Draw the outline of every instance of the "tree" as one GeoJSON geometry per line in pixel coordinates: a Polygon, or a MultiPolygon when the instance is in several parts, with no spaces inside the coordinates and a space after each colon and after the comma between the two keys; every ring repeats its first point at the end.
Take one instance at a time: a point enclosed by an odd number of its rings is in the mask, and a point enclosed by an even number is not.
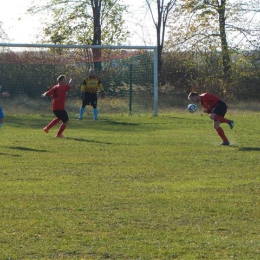
{"type": "MultiPolygon", "coordinates": [[[[91,0],[91,4],[93,12],[93,22],[94,26],[93,39],[92,45],[101,45],[101,35],[102,31],[101,26],[101,0],[91,0]]],[[[101,57],[101,50],[99,49],[94,49],[92,50],[93,54],[93,57],[94,61],[99,60],[101,57]]],[[[100,71],[102,66],[100,62],[95,62],[95,69],[98,71],[100,71]]]]}
{"type": "Polygon", "coordinates": [[[213,11],[215,10],[218,14],[219,31],[219,35],[221,42],[222,56],[223,66],[223,70],[225,78],[225,80],[230,80],[232,74],[231,67],[231,62],[229,50],[226,33],[226,0],[204,0],[206,6],[208,5],[211,10],[212,7],[213,11]]]}
{"type": "Polygon", "coordinates": [[[232,73],[232,69],[230,55],[230,50],[236,48],[242,48],[242,42],[244,45],[246,40],[253,47],[253,43],[257,43],[257,30],[259,34],[259,23],[252,23],[254,15],[250,9],[250,4],[260,2],[259,0],[250,0],[246,4],[241,3],[241,1],[215,0],[180,0],[179,4],[169,18],[170,22],[170,29],[169,40],[167,43],[167,47],[174,47],[179,46],[182,50],[203,51],[211,51],[214,49],[221,52],[222,60],[223,74],[226,81],[230,80],[232,73]]]}
{"type": "Polygon", "coordinates": [[[5,40],[8,38],[6,33],[5,32],[2,27],[2,23],[0,20],[0,39],[5,40]]]}
{"type": "MultiPolygon", "coordinates": [[[[45,25],[43,38],[43,42],[48,42],[72,44],[101,45],[102,43],[107,44],[114,44],[118,45],[126,39],[129,33],[124,27],[123,15],[126,10],[126,6],[118,3],[120,1],[106,0],[90,0],[92,1],[84,0],[80,1],[66,0],[61,1],[59,0],[50,0],[42,6],[37,5],[31,7],[28,11],[33,14],[46,12],[50,13],[49,17],[51,17],[45,25]]],[[[100,60],[101,56],[101,51],[93,48],[93,55],[95,60],[100,60]]]]}
{"type": "Polygon", "coordinates": [[[227,29],[232,32],[233,40],[233,48],[237,48],[241,50],[241,47],[248,50],[251,49],[259,49],[260,45],[259,43],[260,33],[260,0],[246,0],[242,1],[240,0],[236,0],[231,6],[232,10],[235,10],[235,18],[232,22],[227,25],[227,29]]]}
{"type": "Polygon", "coordinates": [[[155,25],[157,38],[158,56],[158,74],[160,78],[160,74],[162,66],[162,52],[164,44],[165,38],[166,27],[168,16],[170,12],[173,8],[176,2],[176,0],[168,0],[165,4],[165,0],[158,0],[154,1],[150,0],[146,0],[146,3],[150,11],[154,25],[155,25]],[[155,13],[153,10],[153,5],[156,4],[157,18],[155,13]]]}
{"type": "Polygon", "coordinates": [[[175,38],[175,43],[179,44],[182,43],[182,48],[192,49],[193,51],[197,50],[201,51],[206,49],[210,51],[214,48],[220,48],[222,53],[222,61],[224,77],[227,81],[231,76],[231,64],[227,38],[226,33],[226,0],[206,0],[202,1],[198,0],[181,0],[178,8],[172,15],[174,18],[171,26],[170,37],[175,38]],[[180,16],[173,16],[178,12],[180,16]],[[176,17],[182,17],[178,21],[176,17]]]}

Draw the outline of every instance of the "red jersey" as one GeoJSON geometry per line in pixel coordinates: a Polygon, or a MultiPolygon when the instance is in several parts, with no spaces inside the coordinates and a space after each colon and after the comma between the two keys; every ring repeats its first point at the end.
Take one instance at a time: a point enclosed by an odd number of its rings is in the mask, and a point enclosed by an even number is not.
{"type": "Polygon", "coordinates": [[[211,111],[215,108],[217,104],[220,99],[216,96],[212,94],[208,93],[204,93],[200,95],[201,100],[200,102],[201,104],[207,112],[207,113],[211,113],[211,111]]]}
{"type": "Polygon", "coordinates": [[[52,110],[65,110],[65,106],[66,92],[67,92],[72,88],[68,85],[62,85],[58,84],[58,85],[53,86],[50,90],[46,92],[46,95],[51,97],[52,99],[52,110]]]}

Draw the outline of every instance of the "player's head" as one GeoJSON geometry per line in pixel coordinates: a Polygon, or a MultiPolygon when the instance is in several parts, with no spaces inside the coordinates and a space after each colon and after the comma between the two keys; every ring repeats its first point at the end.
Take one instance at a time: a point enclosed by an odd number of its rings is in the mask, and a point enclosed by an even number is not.
{"type": "Polygon", "coordinates": [[[64,75],[60,75],[57,79],[57,81],[59,84],[67,82],[66,81],[66,76],[64,75]]]}
{"type": "Polygon", "coordinates": [[[94,69],[90,69],[89,72],[89,77],[93,77],[91,78],[95,77],[95,70],[94,69]]]}
{"type": "Polygon", "coordinates": [[[190,92],[192,93],[189,93],[188,98],[190,100],[193,102],[197,102],[197,104],[200,100],[200,97],[198,93],[194,92],[190,92]]]}

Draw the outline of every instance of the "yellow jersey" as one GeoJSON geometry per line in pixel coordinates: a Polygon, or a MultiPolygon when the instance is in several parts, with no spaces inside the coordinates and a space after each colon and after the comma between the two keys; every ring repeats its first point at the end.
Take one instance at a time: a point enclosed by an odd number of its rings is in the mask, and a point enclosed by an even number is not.
{"type": "Polygon", "coordinates": [[[82,84],[81,88],[81,92],[97,93],[98,90],[102,92],[103,90],[104,92],[104,90],[103,86],[99,78],[95,76],[96,77],[89,77],[85,78],[82,84]]]}

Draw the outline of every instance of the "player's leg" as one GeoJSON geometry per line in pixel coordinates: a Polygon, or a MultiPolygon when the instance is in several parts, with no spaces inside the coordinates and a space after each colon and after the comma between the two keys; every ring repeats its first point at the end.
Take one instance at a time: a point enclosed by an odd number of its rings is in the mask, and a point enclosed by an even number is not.
{"type": "Polygon", "coordinates": [[[47,126],[43,128],[44,132],[48,133],[51,128],[60,122],[60,119],[56,118],[52,120],[47,126]]]}
{"type": "Polygon", "coordinates": [[[93,114],[93,118],[94,120],[98,120],[98,116],[97,101],[97,94],[93,94],[92,100],[93,114]]]}
{"type": "Polygon", "coordinates": [[[224,132],[224,131],[220,126],[220,121],[214,121],[214,123],[213,124],[216,131],[222,140],[222,145],[228,145],[230,144],[224,132]]]}
{"type": "Polygon", "coordinates": [[[227,111],[227,107],[225,103],[221,101],[219,101],[217,105],[213,110],[211,115],[210,118],[215,121],[219,121],[221,123],[225,123],[229,124],[230,128],[232,129],[234,126],[234,121],[232,120],[227,119],[224,117],[227,111]]]}
{"type": "Polygon", "coordinates": [[[227,119],[220,115],[215,114],[213,118],[211,118],[215,121],[219,121],[221,123],[225,123],[229,124],[230,128],[233,129],[234,125],[234,121],[232,120],[227,119]]]}
{"type": "Polygon", "coordinates": [[[98,120],[98,111],[97,106],[93,106],[93,118],[94,120],[98,120]]]}
{"type": "Polygon", "coordinates": [[[82,100],[82,105],[79,111],[79,115],[78,120],[82,120],[83,118],[84,112],[85,114],[85,110],[86,104],[87,106],[86,100],[84,97],[82,100]]]}
{"type": "Polygon", "coordinates": [[[66,128],[68,124],[69,118],[66,110],[60,110],[59,113],[59,117],[62,122],[62,124],[61,124],[59,129],[56,135],[56,137],[63,137],[62,132],[63,134],[63,132],[66,128]]]}
{"type": "Polygon", "coordinates": [[[49,132],[49,130],[60,122],[60,120],[57,116],[55,111],[57,110],[53,111],[54,115],[55,113],[56,118],[51,121],[47,126],[43,128],[43,131],[47,133],[49,132]]]}
{"type": "Polygon", "coordinates": [[[82,102],[81,108],[79,110],[79,115],[78,120],[82,120],[83,116],[85,112],[86,102],[86,92],[81,92],[81,96],[82,102]]]}
{"type": "Polygon", "coordinates": [[[3,124],[3,120],[4,116],[3,110],[0,106],[0,130],[3,124]]]}

